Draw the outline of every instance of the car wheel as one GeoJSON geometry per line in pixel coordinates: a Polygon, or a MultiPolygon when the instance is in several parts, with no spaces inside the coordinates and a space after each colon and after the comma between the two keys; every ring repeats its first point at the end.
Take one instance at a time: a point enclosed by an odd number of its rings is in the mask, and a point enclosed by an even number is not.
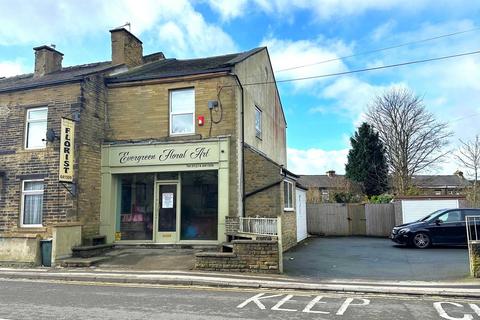
{"type": "Polygon", "coordinates": [[[429,235],[425,233],[421,232],[416,234],[415,235],[412,240],[412,244],[417,248],[422,249],[429,247],[431,243],[429,235]]]}

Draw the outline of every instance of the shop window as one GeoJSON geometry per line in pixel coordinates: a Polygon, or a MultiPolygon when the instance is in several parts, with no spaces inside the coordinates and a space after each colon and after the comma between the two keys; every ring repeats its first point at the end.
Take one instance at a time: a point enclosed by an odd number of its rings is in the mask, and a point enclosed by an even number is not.
{"type": "Polygon", "coordinates": [[[22,183],[22,213],[21,226],[28,227],[41,227],[42,225],[43,202],[44,184],[43,180],[24,180],[22,183]]]}
{"type": "Polygon", "coordinates": [[[26,118],[25,139],[25,149],[36,149],[45,148],[46,144],[47,120],[48,109],[45,107],[40,108],[36,108],[28,109],[26,118]]]}
{"type": "Polygon", "coordinates": [[[154,195],[154,174],[127,174],[118,176],[119,186],[119,205],[117,215],[117,235],[116,239],[121,240],[153,240],[153,217],[154,195]]]}
{"type": "Polygon", "coordinates": [[[195,102],[195,93],[193,88],[187,88],[189,89],[174,90],[170,91],[170,135],[176,135],[193,134],[195,130],[194,122],[195,102]]]}
{"type": "Polygon", "coordinates": [[[289,211],[293,211],[293,183],[289,181],[284,181],[284,210],[289,211]]]}
{"type": "Polygon", "coordinates": [[[181,240],[217,240],[218,220],[218,171],[200,171],[196,172],[181,172],[181,240]]]}
{"type": "Polygon", "coordinates": [[[255,128],[256,136],[257,138],[261,138],[262,134],[262,112],[256,105],[255,107],[255,128]]]}

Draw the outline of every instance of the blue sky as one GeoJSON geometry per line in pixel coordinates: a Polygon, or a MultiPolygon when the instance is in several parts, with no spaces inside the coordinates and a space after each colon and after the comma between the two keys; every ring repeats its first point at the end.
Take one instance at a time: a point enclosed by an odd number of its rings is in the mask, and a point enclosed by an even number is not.
{"type": "MultiPolygon", "coordinates": [[[[320,64],[310,64],[382,48],[480,27],[480,2],[469,0],[269,0],[136,1],[132,0],[106,1],[54,1],[42,0],[20,1],[0,0],[2,23],[0,30],[0,77],[31,72],[33,68],[33,47],[45,44],[55,44],[64,55],[64,66],[110,60],[110,29],[130,22],[134,33],[144,42],[144,53],[163,51],[167,57],[189,58],[243,51],[260,46],[268,46],[277,80],[333,73],[480,50],[480,29],[436,40],[320,64]],[[281,71],[304,65],[311,66],[281,71]]],[[[453,135],[449,148],[454,151],[459,139],[470,139],[479,132],[480,112],[480,54],[467,57],[370,72],[280,84],[279,88],[288,123],[288,146],[289,168],[297,173],[322,174],[331,168],[343,173],[350,136],[361,121],[369,102],[376,95],[393,86],[408,87],[424,97],[425,105],[439,120],[449,122],[453,135]]],[[[430,172],[449,174],[461,167],[451,158],[444,161],[430,172]]]]}

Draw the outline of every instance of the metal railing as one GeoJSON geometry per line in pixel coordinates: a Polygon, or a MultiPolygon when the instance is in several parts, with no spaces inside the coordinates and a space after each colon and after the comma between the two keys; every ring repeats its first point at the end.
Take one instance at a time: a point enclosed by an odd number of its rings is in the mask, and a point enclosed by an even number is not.
{"type": "Polygon", "coordinates": [[[480,216],[466,216],[466,225],[467,239],[468,243],[472,242],[473,241],[480,241],[480,216]]]}
{"type": "Polygon", "coordinates": [[[277,218],[265,218],[243,217],[239,217],[239,232],[256,234],[259,235],[267,235],[274,236],[278,235],[277,224],[277,218]]]}

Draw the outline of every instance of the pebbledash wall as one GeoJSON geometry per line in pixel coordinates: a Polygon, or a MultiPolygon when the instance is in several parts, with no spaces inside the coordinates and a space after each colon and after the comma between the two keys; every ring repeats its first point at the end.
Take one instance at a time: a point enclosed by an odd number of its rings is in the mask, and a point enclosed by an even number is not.
{"type": "MultiPolygon", "coordinates": [[[[59,69],[49,72],[0,81],[0,234],[0,260],[37,264],[39,239],[58,237],[53,249],[58,258],[68,255],[71,247],[98,235],[106,235],[108,242],[122,241],[118,231],[119,193],[120,175],[153,174],[155,181],[155,195],[162,174],[208,171],[218,173],[218,213],[217,238],[213,240],[198,240],[197,243],[222,243],[225,239],[225,216],[282,216],[283,249],[288,249],[296,243],[295,210],[284,210],[284,180],[295,183],[296,177],[284,170],[286,163],[286,124],[275,83],[259,86],[243,86],[240,84],[274,79],[266,48],[257,49],[233,66],[231,71],[219,72],[144,81],[112,81],[112,74],[117,75],[141,63],[152,63],[152,57],[142,57],[141,42],[125,29],[112,30],[112,63],[102,63],[59,69]],[[25,150],[25,118],[27,109],[40,106],[48,108],[47,129],[60,132],[60,117],[76,118],[76,131],[74,169],[74,184],[64,185],[58,182],[59,158],[59,140],[47,142],[45,149],[25,150]],[[170,91],[183,88],[194,88],[194,133],[186,136],[170,136],[169,131],[170,91]],[[22,181],[41,178],[44,182],[42,227],[25,227],[20,224],[22,189],[22,181]],[[159,158],[167,150],[187,155],[200,148],[209,149],[206,158],[178,157],[164,162],[159,158]],[[221,122],[214,122],[208,105],[211,100],[221,103],[223,113],[221,122]],[[255,126],[255,110],[262,110],[261,135],[257,134],[255,126]],[[197,124],[197,116],[204,116],[204,125],[197,124]],[[1,81],[14,83],[11,87],[1,85],[1,81]],[[134,157],[127,161],[121,159],[127,154],[134,157]],[[60,74],[63,80],[55,82],[55,76],[60,74]],[[69,82],[65,80],[64,72],[70,74],[69,82]],[[25,86],[25,77],[31,86],[25,86]],[[152,154],[152,158],[141,158],[152,154]]],[[[150,241],[183,243],[177,232],[162,240],[164,233],[155,232],[150,241]]],[[[46,46],[47,53],[62,54],[46,46]]],[[[158,209],[159,199],[157,194],[153,206],[158,209]]],[[[157,54],[154,59],[163,59],[163,55],[157,54]]]]}

